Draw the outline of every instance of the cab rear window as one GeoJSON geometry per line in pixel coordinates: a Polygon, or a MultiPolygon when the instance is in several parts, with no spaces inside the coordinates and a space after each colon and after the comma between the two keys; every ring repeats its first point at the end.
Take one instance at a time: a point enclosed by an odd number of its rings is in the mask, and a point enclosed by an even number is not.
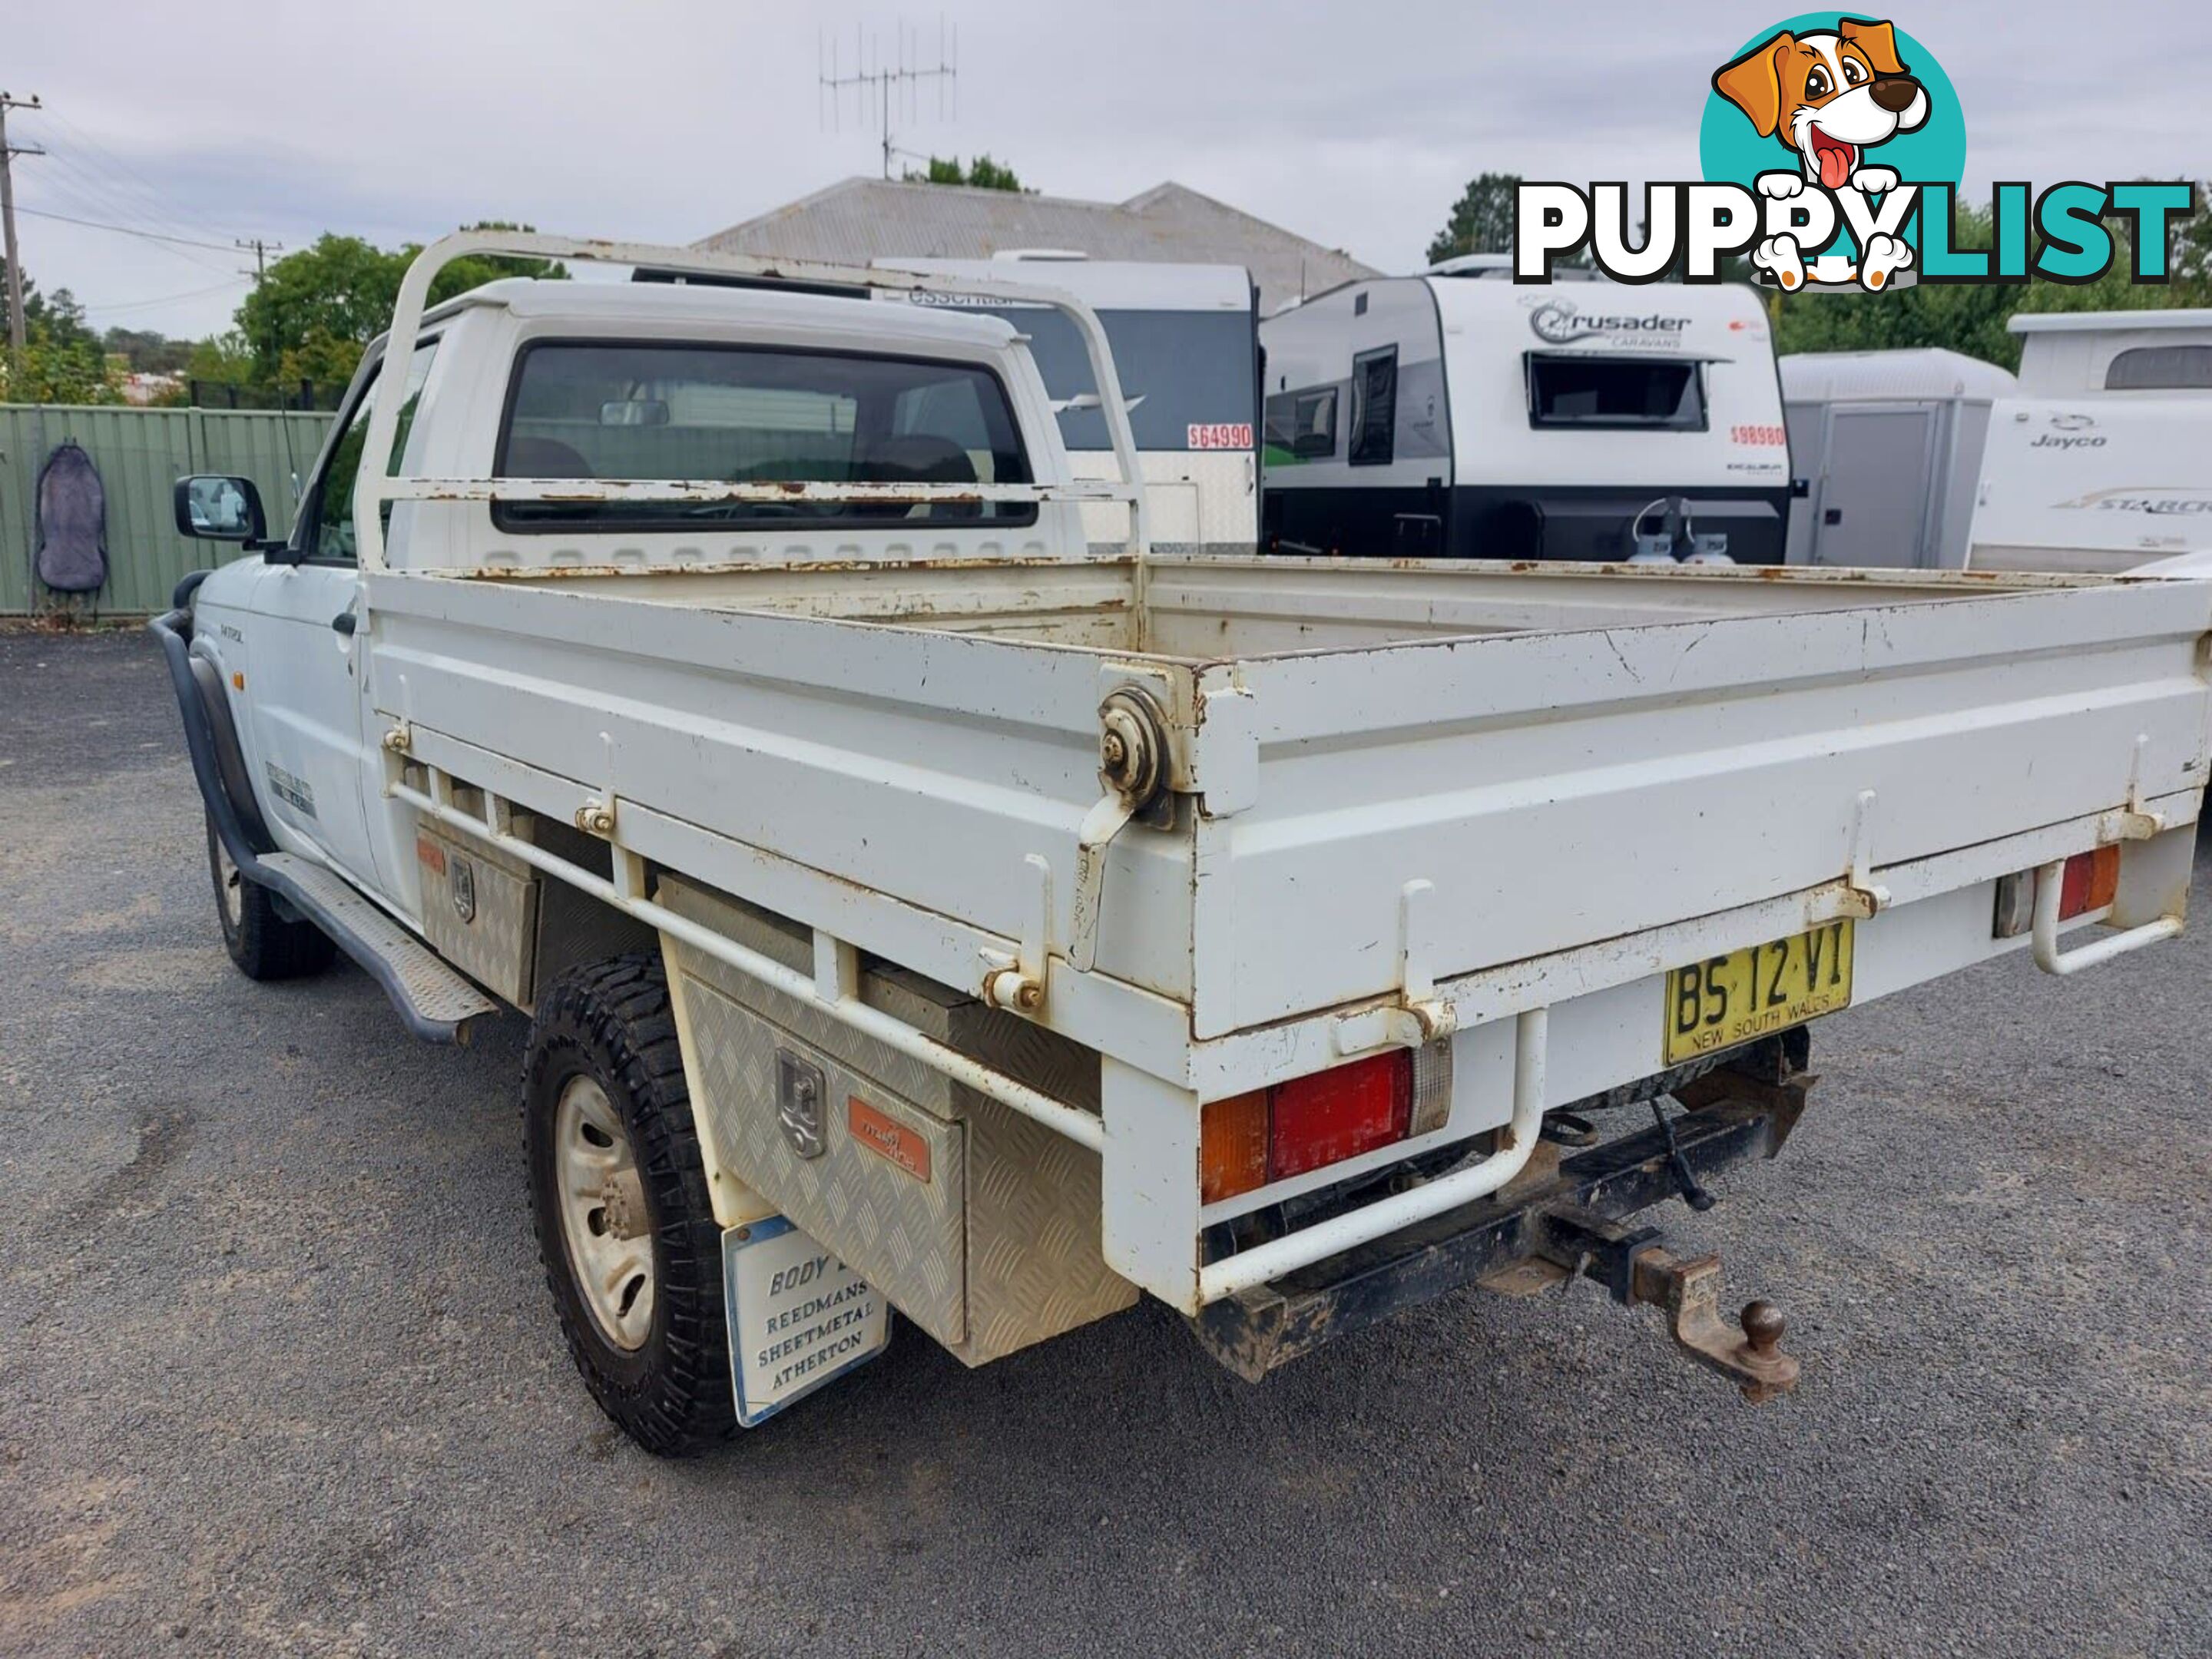
{"type": "MultiPolygon", "coordinates": [[[[751,482],[1031,483],[1033,475],[1003,386],[988,368],[944,361],[793,349],[652,342],[536,342],[520,354],[494,467],[495,477],[751,482]]],[[[505,530],[525,531],[607,525],[673,529],[721,525],[766,527],[799,520],[887,525],[916,522],[1028,523],[1036,516],[1034,503],[627,502],[495,502],[494,522],[505,530]]]]}

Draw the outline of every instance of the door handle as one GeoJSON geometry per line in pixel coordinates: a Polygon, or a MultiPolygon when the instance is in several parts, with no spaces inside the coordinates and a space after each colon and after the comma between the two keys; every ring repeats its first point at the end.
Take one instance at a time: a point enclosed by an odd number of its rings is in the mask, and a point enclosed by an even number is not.
{"type": "Polygon", "coordinates": [[[339,613],[331,619],[331,627],[339,634],[349,637],[356,634],[358,625],[358,616],[349,610],[339,613]]]}

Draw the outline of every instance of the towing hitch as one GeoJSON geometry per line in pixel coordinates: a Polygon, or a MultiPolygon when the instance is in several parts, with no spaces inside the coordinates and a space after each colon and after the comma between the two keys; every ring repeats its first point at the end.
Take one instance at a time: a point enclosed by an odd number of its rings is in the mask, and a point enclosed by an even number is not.
{"type": "Polygon", "coordinates": [[[1226,1368],[1255,1383],[1299,1355],[1466,1285],[1527,1297],[1588,1275],[1602,1282],[1624,1305],[1650,1304],[1665,1312],[1674,1342],[1692,1359],[1739,1383],[1747,1400],[1759,1404],[1795,1386],[1799,1363],[1780,1350],[1784,1322],[1769,1303],[1752,1302],[1733,1323],[1721,1312],[1721,1263],[1716,1255],[1682,1260],[1662,1246],[1657,1229],[1628,1227],[1626,1218],[1668,1200],[1704,1194],[1703,1180],[1748,1160],[1774,1157],[1802,1115],[1811,1084],[1804,1045],[1770,1038],[1709,1071],[1651,1079],[1686,1110],[1601,1145],[1579,1110],[1638,1105],[1650,1096],[1627,1091],[1571,1104],[1550,1118],[1559,1126],[1522,1176],[1501,1192],[1206,1305],[1192,1321],[1200,1341],[1226,1368]]]}
{"type": "Polygon", "coordinates": [[[1795,1388],[1800,1363],[1779,1348],[1786,1324],[1780,1312],[1763,1298],[1746,1304],[1733,1327],[1720,1311],[1722,1262],[1717,1254],[1680,1259],[1659,1243],[1656,1228],[1629,1229],[1600,1216],[1565,1206],[1546,1212],[1540,1255],[1571,1276],[1579,1274],[1599,1281],[1623,1305],[1650,1304],[1666,1314],[1671,1337],[1691,1359],[1737,1382],[1746,1401],[1759,1405],[1795,1388]]]}

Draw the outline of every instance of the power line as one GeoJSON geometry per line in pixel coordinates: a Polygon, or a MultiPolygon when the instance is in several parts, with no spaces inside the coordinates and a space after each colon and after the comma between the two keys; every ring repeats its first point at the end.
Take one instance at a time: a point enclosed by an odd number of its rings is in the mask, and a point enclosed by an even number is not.
{"type": "Polygon", "coordinates": [[[138,220],[170,232],[187,234],[198,227],[179,219],[169,205],[172,197],[147,176],[59,112],[49,110],[46,115],[66,136],[125,177],[110,186],[103,179],[102,186],[125,204],[119,216],[138,220]],[[129,199],[133,194],[140,199],[134,203],[129,199]]]}
{"type": "Polygon", "coordinates": [[[155,242],[209,249],[227,253],[234,251],[232,246],[173,236],[124,225],[110,223],[27,207],[18,207],[15,211],[23,215],[127,235],[155,242]]]}
{"type": "Polygon", "coordinates": [[[36,211],[42,216],[135,234],[170,256],[206,271],[221,274],[230,269],[227,261],[214,261],[192,248],[205,247],[211,252],[228,252],[221,246],[146,222],[132,204],[120,200],[95,177],[79,169],[60,151],[50,151],[48,160],[57,170],[41,169],[43,204],[36,211]],[[166,241],[151,241],[151,238],[170,238],[166,241]]]}
{"type": "Polygon", "coordinates": [[[113,304],[82,304],[82,309],[88,313],[110,314],[119,312],[139,310],[200,298],[234,288],[248,280],[242,275],[208,287],[178,294],[113,304]]]}
{"type": "MultiPolygon", "coordinates": [[[[160,233],[191,239],[207,234],[206,228],[184,225],[143,206],[135,194],[120,186],[67,145],[49,145],[51,169],[83,204],[92,216],[138,225],[160,233]]],[[[41,178],[48,177],[49,169],[42,169],[41,178]]]]}

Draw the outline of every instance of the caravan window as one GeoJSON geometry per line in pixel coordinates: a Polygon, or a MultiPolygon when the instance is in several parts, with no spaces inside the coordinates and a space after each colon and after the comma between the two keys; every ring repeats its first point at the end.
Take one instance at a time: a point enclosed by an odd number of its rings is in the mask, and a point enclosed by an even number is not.
{"type": "Polygon", "coordinates": [[[1338,387],[1332,386],[1279,392],[1267,399],[1265,439],[1268,450],[1286,458],[1304,459],[1329,458],[1335,453],[1338,387]]]}
{"type": "Polygon", "coordinates": [[[1394,459],[1396,393],[1397,348],[1394,346],[1355,356],[1352,375],[1352,410],[1349,462],[1350,465],[1387,465],[1394,459]]]}
{"type": "MultiPolygon", "coordinates": [[[[1149,452],[1218,447],[1223,429],[1239,429],[1244,444],[1250,443],[1257,386],[1256,343],[1253,319],[1249,312],[1121,309],[1100,311],[1137,448],[1149,452]]],[[[1048,392],[1056,406],[1063,442],[1070,451],[1109,451],[1112,447],[1103,414],[1095,406],[1066,407],[1072,398],[1096,398],[1096,382],[1081,335],[1071,318],[1048,307],[960,304],[962,311],[1000,317],[1026,337],[1048,392]]]]}
{"type": "MultiPolygon", "coordinates": [[[[817,482],[1028,483],[1032,476],[1002,385],[988,368],[945,361],[714,344],[560,341],[525,345],[511,386],[495,476],[503,477],[817,482]]],[[[687,529],[704,523],[767,525],[813,518],[886,524],[921,519],[1033,522],[1033,503],[638,502],[495,502],[493,521],[506,531],[600,525],[687,529]]]]}
{"type": "Polygon", "coordinates": [[[2189,345],[2132,348],[2118,353],[2109,364],[2104,386],[2109,390],[2166,390],[2212,388],[2212,345],[2192,344],[2189,345]]]}
{"type": "Polygon", "coordinates": [[[1691,361],[1530,353],[1526,360],[1531,424],[1536,427],[1583,426],[1628,427],[1702,431],[1707,428],[1700,366],[1691,361]]]}

